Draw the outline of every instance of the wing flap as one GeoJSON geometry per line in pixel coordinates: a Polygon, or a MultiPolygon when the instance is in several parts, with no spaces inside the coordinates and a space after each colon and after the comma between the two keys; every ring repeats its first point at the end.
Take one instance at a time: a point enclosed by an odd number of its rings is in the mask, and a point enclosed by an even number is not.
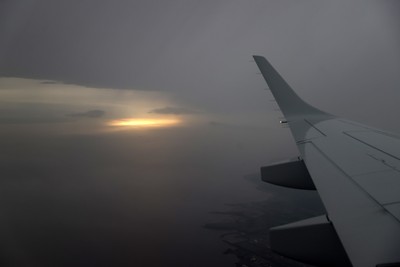
{"type": "Polygon", "coordinates": [[[392,170],[393,171],[389,171],[374,173],[367,174],[359,176],[353,177],[354,181],[368,193],[372,197],[380,204],[384,206],[388,204],[400,203],[400,173],[392,170]]]}

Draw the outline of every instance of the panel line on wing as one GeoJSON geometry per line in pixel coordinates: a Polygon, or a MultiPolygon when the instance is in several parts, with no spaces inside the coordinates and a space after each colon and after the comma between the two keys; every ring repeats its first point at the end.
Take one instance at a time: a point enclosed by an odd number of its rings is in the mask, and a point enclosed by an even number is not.
{"type": "Polygon", "coordinates": [[[352,175],[350,176],[354,178],[356,177],[360,177],[371,174],[380,174],[388,172],[393,172],[393,169],[388,170],[386,169],[387,170],[381,170],[373,171],[366,173],[364,173],[352,175]]]}
{"type": "Polygon", "coordinates": [[[400,201],[393,201],[395,202],[390,202],[382,204],[385,206],[395,205],[400,203],[400,201]]]}
{"type": "Polygon", "coordinates": [[[309,121],[306,119],[303,120],[308,124],[314,129],[316,130],[324,136],[326,137],[327,135],[319,129],[313,124],[309,121]]]}
{"type": "Polygon", "coordinates": [[[376,157],[375,155],[369,154],[367,152],[367,155],[375,160],[376,160],[382,164],[388,167],[392,170],[395,171],[400,172],[400,171],[397,167],[390,164],[384,159],[376,157]]]}
{"type": "Polygon", "coordinates": [[[400,158],[397,157],[381,149],[366,142],[360,139],[355,137],[348,132],[344,131],[343,130],[343,134],[349,137],[366,145],[381,152],[382,153],[383,153],[389,156],[398,160],[400,160],[400,158]]]}

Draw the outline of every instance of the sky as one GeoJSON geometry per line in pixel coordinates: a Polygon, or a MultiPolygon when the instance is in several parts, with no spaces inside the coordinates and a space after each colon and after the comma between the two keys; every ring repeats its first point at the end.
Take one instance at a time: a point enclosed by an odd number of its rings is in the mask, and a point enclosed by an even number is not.
{"type": "Polygon", "coordinates": [[[397,122],[400,76],[399,2],[393,0],[311,1],[236,0],[104,1],[5,0],[0,3],[0,123],[1,169],[0,191],[2,211],[1,230],[4,237],[0,246],[4,252],[0,259],[4,264],[17,262],[19,266],[86,265],[122,266],[133,261],[151,266],[186,265],[196,259],[197,266],[233,266],[232,261],[218,256],[224,248],[216,235],[206,233],[200,226],[214,219],[208,212],[224,208],[227,203],[262,201],[277,193],[261,192],[242,178],[248,174],[258,174],[259,166],[298,155],[289,131],[278,123],[282,117],[251,56],[264,55],[303,99],[322,110],[400,134],[397,122]]]}

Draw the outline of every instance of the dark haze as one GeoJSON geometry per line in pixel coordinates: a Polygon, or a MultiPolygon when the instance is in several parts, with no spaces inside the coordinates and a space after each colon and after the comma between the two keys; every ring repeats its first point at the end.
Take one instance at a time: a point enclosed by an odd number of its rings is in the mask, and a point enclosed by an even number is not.
{"type": "Polygon", "coordinates": [[[278,221],[269,211],[277,211],[281,221],[323,212],[315,192],[301,192],[269,186],[259,190],[262,183],[251,183],[244,177],[257,177],[260,166],[298,155],[289,131],[278,124],[281,116],[251,58],[254,53],[267,57],[301,97],[320,109],[374,126],[398,132],[400,69],[399,3],[395,1],[296,1],[226,0],[208,1],[186,0],[157,1],[141,0],[103,1],[6,0],[0,2],[0,231],[0,266],[234,266],[236,258],[221,254],[228,246],[219,239],[221,233],[203,229],[205,225],[225,219],[212,213],[230,210],[228,204],[254,205],[264,203],[272,222],[278,221]],[[109,127],[111,120],[141,117],[148,119],[175,119],[179,124],[170,127],[121,129],[109,127]]]}

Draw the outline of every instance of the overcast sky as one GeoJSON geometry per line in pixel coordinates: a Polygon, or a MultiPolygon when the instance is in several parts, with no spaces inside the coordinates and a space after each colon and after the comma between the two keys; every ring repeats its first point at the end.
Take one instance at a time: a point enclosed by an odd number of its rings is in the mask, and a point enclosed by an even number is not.
{"type": "Polygon", "coordinates": [[[33,0],[29,1],[1,1],[0,6],[0,74],[4,76],[43,79],[92,87],[137,90],[150,90],[170,92],[184,105],[221,111],[240,111],[244,109],[260,109],[260,105],[266,105],[259,91],[265,87],[261,78],[254,75],[258,71],[254,63],[250,62],[252,54],[264,55],[270,60],[301,96],[318,106],[339,115],[347,115],[376,123],[381,113],[388,117],[395,113],[400,79],[398,73],[400,59],[399,48],[400,43],[398,14],[399,4],[395,1],[243,1],[239,0],[221,1],[141,1],[68,1],[33,0]]]}
{"type": "Polygon", "coordinates": [[[6,235],[0,246],[8,256],[4,261],[23,266],[77,266],[83,262],[111,264],[118,258],[123,263],[137,259],[149,266],[165,266],[165,262],[186,266],[195,258],[198,266],[222,266],[225,261],[217,257],[223,248],[215,236],[209,236],[198,230],[209,219],[208,212],[232,202],[247,202],[264,200],[275,194],[256,191],[255,186],[242,180],[245,175],[258,173],[258,168],[273,161],[298,156],[288,129],[277,124],[281,116],[252,58],[254,54],[265,56],[303,99],[323,110],[367,124],[400,133],[398,121],[400,90],[400,45],[399,2],[394,0],[311,1],[233,0],[108,1],[102,0],[68,1],[40,0],[0,1],[0,125],[1,163],[0,200],[3,213],[0,230],[6,235]],[[184,251],[188,259],[176,259],[184,251]],[[54,257],[48,258],[48,249],[52,249],[54,257]],[[156,257],[146,257],[152,252],[156,257]]]}

